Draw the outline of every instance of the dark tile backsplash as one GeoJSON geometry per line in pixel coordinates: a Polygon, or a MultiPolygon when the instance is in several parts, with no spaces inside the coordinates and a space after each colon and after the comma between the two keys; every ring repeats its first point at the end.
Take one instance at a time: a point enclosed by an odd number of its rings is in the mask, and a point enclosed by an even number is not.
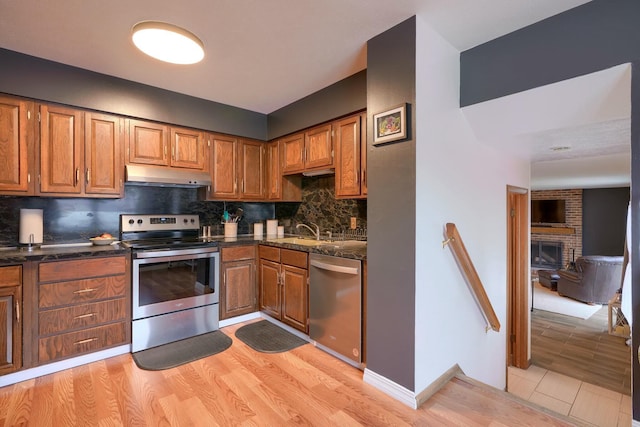
{"type": "Polygon", "coordinates": [[[349,229],[351,217],[357,217],[357,228],[366,229],[367,225],[367,201],[351,199],[335,200],[335,175],[319,177],[304,177],[302,181],[302,203],[276,203],[275,208],[276,217],[281,225],[285,225],[285,232],[294,234],[298,232],[295,228],[295,224],[312,222],[317,223],[323,233],[330,230],[334,233],[349,229]]]}
{"type": "Polygon", "coordinates": [[[323,232],[329,230],[336,232],[349,227],[350,216],[358,217],[358,228],[366,228],[366,200],[334,200],[334,176],[303,178],[302,203],[253,203],[198,201],[196,189],[126,185],[123,199],[60,198],[0,196],[0,246],[10,246],[18,243],[20,208],[43,209],[44,225],[43,243],[48,244],[58,243],[83,242],[91,237],[107,232],[117,236],[119,232],[119,214],[198,214],[202,225],[212,225],[212,234],[223,235],[222,217],[225,207],[231,214],[241,207],[244,212],[238,227],[238,234],[249,234],[253,232],[253,223],[277,217],[281,225],[285,225],[286,233],[296,233],[295,224],[314,222],[320,226],[323,232]]]}

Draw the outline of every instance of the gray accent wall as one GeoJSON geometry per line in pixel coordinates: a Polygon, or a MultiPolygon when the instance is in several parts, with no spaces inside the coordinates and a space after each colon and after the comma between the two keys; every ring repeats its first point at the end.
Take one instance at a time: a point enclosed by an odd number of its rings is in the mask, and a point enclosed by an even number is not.
{"type": "Polygon", "coordinates": [[[640,0],[595,0],[468,50],[461,53],[461,86],[460,103],[462,107],[601,70],[632,61],[640,58],[640,0]]]}
{"type": "Polygon", "coordinates": [[[367,46],[368,57],[367,64],[367,165],[368,181],[367,220],[368,234],[367,257],[367,369],[372,371],[410,390],[415,390],[415,286],[416,163],[415,118],[416,45],[416,18],[413,17],[370,40],[367,46]],[[373,114],[390,109],[402,103],[408,103],[410,107],[407,114],[409,137],[403,141],[373,147],[373,114]]]}
{"type": "Polygon", "coordinates": [[[267,115],[210,101],[62,64],[0,48],[0,92],[39,100],[166,123],[263,140],[267,138],[267,115]]]}
{"type": "Polygon", "coordinates": [[[270,140],[355,112],[367,108],[367,77],[366,70],[363,70],[269,114],[268,119],[268,139],[270,140]]]}
{"type": "Polygon", "coordinates": [[[627,211],[630,198],[630,188],[626,187],[615,188],[584,189],[582,193],[582,255],[622,256],[624,252],[627,211]]]}

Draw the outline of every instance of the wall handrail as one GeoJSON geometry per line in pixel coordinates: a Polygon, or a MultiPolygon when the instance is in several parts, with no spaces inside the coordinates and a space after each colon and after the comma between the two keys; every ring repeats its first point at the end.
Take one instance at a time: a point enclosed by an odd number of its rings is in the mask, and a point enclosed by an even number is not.
{"type": "Polygon", "coordinates": [[[500,330],[500,323],[496,315],[492,305],[486,293],[485,289],[471,260],[463,242],[454,223],[447,223],[445,234],[446,239],[442,242],[443,248],[448,245],[450,246],[458,264],[461,269],[464,276],[471,289],[478,304],[481,312],[488,324],[486,330],[492,329],[497,332],[500,330]]]}

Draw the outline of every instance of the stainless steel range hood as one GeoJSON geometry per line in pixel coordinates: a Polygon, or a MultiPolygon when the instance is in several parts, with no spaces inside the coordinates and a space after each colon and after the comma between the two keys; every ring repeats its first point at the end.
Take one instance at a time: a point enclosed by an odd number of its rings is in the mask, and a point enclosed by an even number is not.
{"type": "Polygon", "coordinates": [[[126,166],[125,180],[127,184],[160,186],[182,187],[191,188],[207,186],[212,185],[212,180],[209,173],[201,171],[173,169],[169,168],[143,165],[132,165],[130,164],[126,166]]]}

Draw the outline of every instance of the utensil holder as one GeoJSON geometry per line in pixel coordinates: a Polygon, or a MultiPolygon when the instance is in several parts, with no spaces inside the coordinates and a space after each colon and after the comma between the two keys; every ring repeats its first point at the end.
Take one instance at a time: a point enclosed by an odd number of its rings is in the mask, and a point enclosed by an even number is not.
{"type": "Polygon", "coordinates": [[[238,224],[234,222],[228,222],[224,224],[224,237],[227,238],[237,238],[237,228],[238,224]]]}

